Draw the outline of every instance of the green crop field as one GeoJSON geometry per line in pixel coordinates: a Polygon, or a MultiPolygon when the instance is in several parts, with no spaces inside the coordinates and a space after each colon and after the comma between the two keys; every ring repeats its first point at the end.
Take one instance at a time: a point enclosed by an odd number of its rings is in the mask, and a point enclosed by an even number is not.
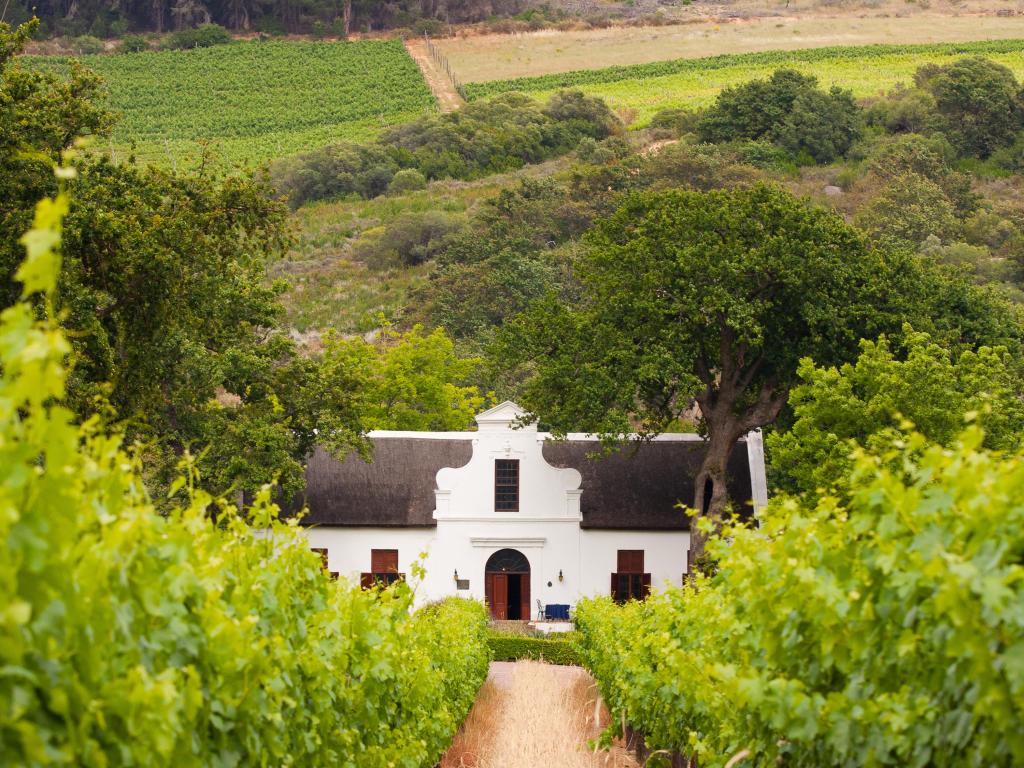
{"type": "MultiPolygon", "coordinates": [[[[437,107],[419,69],[398,40],[346,42],[244,42],[191,50],[88,56],[82,62],[105,78],[111,104],[121,116],[111,142],[114,154],[125,154],[134,145],[138,158],[166,166],[180,166],[194,161],[208,144],[218,157],[232,164],[253,164],[343,139],[359,140],[369,138],[385,127],[406,121],[437,107]]],[[[61,66],[61,59],[35,59],[50,66],[61,66]]]]}
{"type": "Polygon", "coordinates": [[[875,96],[902,82],[908,82],[917,68],[926,63],[944,64],[966,55],[983,55],[1007,66],[1019,77],[1024,76],[1024,40],[1001,40],[959,44],[883,45],[820,48],[790,51],[773,51],[676,60],[469,84],[465,86],[471,101],[507,91],[523,91],[542,99],[562,88],[577,88],[604,99],[637,127],[642,127],[657,110],[673,107],[698,107],[708,105],[721,89],[764,76],[783,66],[816,75],[824,86],[836,85],[851,89],[857,97],[875,96]]]}

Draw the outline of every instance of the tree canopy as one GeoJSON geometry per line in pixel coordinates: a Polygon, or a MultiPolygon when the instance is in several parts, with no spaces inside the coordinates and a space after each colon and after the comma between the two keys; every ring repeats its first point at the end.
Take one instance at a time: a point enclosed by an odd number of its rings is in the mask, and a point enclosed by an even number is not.
{"type": "MultiPolygon", "coordinates": [[[[696,402],[709,447],[697,481],[693,509],[715,521],[726,509],[725,466],[737,438],[775,420],[786,403],[801,359],[808,357],[829,365],[854,358],[861,338],[898,330],[908,317],[943,314],[936,297],[951,289],[940,273],[921,269],[911,256],[872,248],[860,233],[834,213],[816,209],[773,186],[756,185],[746,189],[702,193],[675,191],[631,194],[614,214],[596,224],[573,268],[580,284],[579,298],[564,302],[551,295],[505,327],[492,356],[524,374],[522,402],[556,429],[585,429],[613,439],[628,431],[647,436],[664,430],[696,402]]],[[[703,538],[694,536],[690,555],[700,557],[703,538]]],[[[954,333],[970,338],[974,332],[957,325],[954,333]]]]}
{"type": "Polygon", "coordinates": [[[809,358],[802,361],[797,372],[801,382],[791,390],[792,423],[787,430],[771,433],[766,437],[774,487],[796,493],[812,494],[821,489],[832,491],[851,474],[854,450],[859,446],[880,456],[912,428],[931,443],[952,446],[970,418],[983,429],[985,448],[1014,450],[1024,444],[1024,385],[1014,361],[1005,348],[984,346],[955,355],[932,341],[930,335],[906,330],[897,350],[887,337],[861,343],[861,353],[855,362],[829,367],[816,365],[809,358]]]}
{"type": "Polygon", "coordinates": [[[781,69],[774,72],[769,79],[755,80],[721,91],[714,104],[701,116],[696,129],[702,141],[723,142],[746,139],[771,141],[788,150],[796,157],[805,154],[817,162],[830,162],[844,155],[861,132],[863,122],[859,108],[850,92],[834,87],[828,91],[818,89],[817,78],[789,69],[781,69]]]}

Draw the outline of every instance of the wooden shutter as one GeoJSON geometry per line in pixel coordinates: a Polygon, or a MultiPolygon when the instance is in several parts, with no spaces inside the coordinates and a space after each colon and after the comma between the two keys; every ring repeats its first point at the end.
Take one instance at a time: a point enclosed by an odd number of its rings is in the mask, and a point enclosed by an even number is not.
{"type": "Polygon", "coordinates": [[[508,574],[496,573],[493,578],[493,595],[492,616],[497,619],[505,621],[508,617],[508,574]]]}
{"type": "Polygon", "coordinates": [[[643,573],[642,576],[642,593],[644,598],[650,595],[651,589],[651,573],[643,573]]]}
{"type": "Polygon", "coordinates": [[[371,572],[379,574],[388,573],[398,573],[398,550],[390,549],[371,549],[371,572]]]}
{"type": "Polygon", "coordinates": [[[618,550],[617,557],[617,570],[621,573],[644,573],[644,550],[618,550]]]}
{"type": "Polygon", "coordinates": [[[361,573],[360,580],[360,584],[363,589],[368,589],[372,588],[374,582],[373,573],[361,573]]]}
{"type": "Polygon", "coordinates": [[[613,600],[617,602],[619,601],[618,586],[618,578],[619,574],[613,572],[611,575],[611,583],[610,594],[613,600]]]}

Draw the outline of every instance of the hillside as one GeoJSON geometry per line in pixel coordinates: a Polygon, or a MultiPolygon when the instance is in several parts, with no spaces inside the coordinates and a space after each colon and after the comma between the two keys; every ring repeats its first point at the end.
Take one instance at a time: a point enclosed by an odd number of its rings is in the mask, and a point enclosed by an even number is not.
{"type": "MultiPolygon", "coordinates": [[[[250,41],[182,51],[162,51],[81,57],[81,63],[104,77],[111,107],[120,114],[109,148],[118,156],[133,152],[142,160],[167,167],[194,162],[205,148],[229,164],[255,164],[334,141],[369,139],[385,128],[402,123],[437,108],[417,66],[399,40],[351,42],[250,41]]],[[[63,67],[63,59],[43,58],[33,60],[42,66],[63,67]]]]}

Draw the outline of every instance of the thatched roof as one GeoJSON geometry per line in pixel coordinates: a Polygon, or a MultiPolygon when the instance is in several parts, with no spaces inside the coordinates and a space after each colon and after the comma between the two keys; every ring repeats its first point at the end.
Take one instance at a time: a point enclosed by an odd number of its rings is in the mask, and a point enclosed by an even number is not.
{"type": "MultiPolygon", "coordinates": [[[[691,440],[661,440],[628,444],[605,456],[600,454],[600,444],[595,441],[575,441],[547,442],[543,447],[543,456],[552,466],[576,468],[582,474],[581,527],[591,529],[689,530],[690,518],[676,505],[693,503],[694,481],[705,452],[704,442],[691,440]]],[[[733,451],[728,467],[730,496],[736,506],[749,511],[752,497],[750,473],[745,442],[740,442],[733,451]]]]}
{"type": "Polygon", "coordinates": [[[302,523],[322,525],[410,527],[437,525],[432,517],[435,504],[435,476],[440,468],[465,466],[472,456],[472,440],[459,440],[373,437],[373,462],[367,463],[354,454],[349,454],[340,462],[318,447],[307,466],[305,498],[298,501],[298,508],[305,502],[310,509],[302,523]]]}
{"type": "MultiPolygon", "coordinates": [[[[374,456],[370,464],[351,454],[339,462],[320,448],[312,455],[306,474],[307,488],[296,509],[305,504],[310,508],[303,524],[332,526],[421,527],[437,525],[432,514],[435,506],[436,474],[443,467],[462,467],[471,460],[472,440],[397,436],[373,436],[374,456]]],[[[582,475],[581,527],[591,529],[688,530],[690,520],[676,505],[692,503],[694,479],[705,451],[702,441],[670,439],[627,445],[606,456],[590,458],[601,446],[594,440],[574,440],[544,443],[543,456],[552,466],[576,468],[582,475]]],[[[740,441],[733,453],[729,465],[731,497],[736,505],[748,509],[752,495],[746,444],[740,441]]]]}

